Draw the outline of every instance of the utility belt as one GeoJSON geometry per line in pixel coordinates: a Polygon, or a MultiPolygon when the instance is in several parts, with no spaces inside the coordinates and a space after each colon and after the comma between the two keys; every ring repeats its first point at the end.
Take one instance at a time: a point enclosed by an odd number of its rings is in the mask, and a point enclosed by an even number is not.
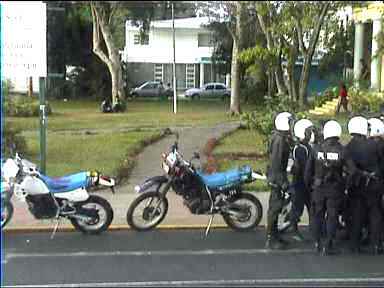
{"type": "Polygon", "coordinates": [[[342,178],[342,176],[334,174],[335,173],[328,173],[320,177],[316,177],[314,181],[314,183],[315,187],[326,184],[339,184],[343,183],[342,178]]]}

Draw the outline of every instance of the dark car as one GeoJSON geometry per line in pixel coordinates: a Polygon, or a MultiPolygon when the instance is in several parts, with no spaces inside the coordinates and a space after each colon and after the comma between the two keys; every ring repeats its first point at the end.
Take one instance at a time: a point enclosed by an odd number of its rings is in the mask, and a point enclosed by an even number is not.
{"type": "Polygon", "coordinates": [[[173,93],[172,92],[171,88],[166,88],[161,82],[153,81],[148,81],[138,87],[134,88],[130,91],[130,95],[132,98],[139,97],[160,97],[169,96],[173,93]]]}

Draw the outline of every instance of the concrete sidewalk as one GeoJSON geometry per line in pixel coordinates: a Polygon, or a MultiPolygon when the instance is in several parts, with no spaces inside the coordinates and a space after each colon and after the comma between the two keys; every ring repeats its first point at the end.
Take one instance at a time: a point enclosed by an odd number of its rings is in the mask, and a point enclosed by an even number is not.
{"type": "MultiPolygon", "coordinates": [[[[113,229],[127,229],[126,215],[129,205],[137,195],[134,191],[134,186],[141,183],[148,177],[164,174],[161,168],[161,154],[169,150],[170,146],[177,140],[173,134],[145,148],[143,152],[137,157],[137,165],[133,170],[127,184],[121,186],[116,188],[116,195],[112,194],[109,190],[95,192],[109,201],[114,211],[114,219],[110,228],[113,229]]],[[[214,138],[219,139],[226,133],[233,131],[239,127],[239,123],[234,122],[230,123],[224,123],[210,127],[178,128],[170,129],[179,133],[179,150],[186,159],[190,159],[194,152],[200,152],[202,165],[206,162],[205,156],[202,152],[202,150],[209,139],[214,138]]],[[[172,192],[167,195],[169,202],[169,211],[160,227],[175,228],[205,227],[208,223],[209,217],[200,215],[194,215],[189,212],[188,208],[184,206],[182,198],[172,192]]],[[[48,230],[53,228],[55,222],[51,220],[35,220],[28,210],[26,203],[20,203],[14,196],[13,201],[15,209],[13,217],[4,230],[5,231],[48,230]]],[[[266,212],[268,208],[268,199],[269,193],[255,193],[262,203],[264,211],[261,225],[265,225],[266,212]]],[[[226,226],[219,214],[214,220],[213,225],[217,227],[226,226]]],[[[63,220],[60,227],[64,229],[72,229],[72,226],[68,220],[63,220]]],[[[306,223],[307,216],[303,217],[304,223],[306,223]]]]}
{"type": "MultiPolygon", "coordinates": [[[[158,227],[170,229],[179,228],[205,228],[208,222],[210,216],[202,215],[195,215],[191,214],[188,208],[184,206],[182,198],[171,191],[167,196],[169,203],[169,209],[167,215],[164,220],[158,227]]],[[[14,201],[15,209],[13,217],[10,222],[4,230],[9,232],[18,231],[31,231],[35,230],[48,231],[54,227],[55,222],[51,220],[35,220],[28,210],[27,205],[28,204],[14,201]]],[[[109,201],[114,211],[114,218],[110,228],[111,230],[130,229],[126,221],[126,215],[129,205],[137,195],[133,193],[119,194],[114,195],[107,191],[95,193],[109,201]]],[[[268,207],[268,202],[269,192],[259,192],[253,194],[261,201],[263,208],[263,217],[260,226],[264,226],[266,222],[266,218],[268,207]]],[[[213,227],[227,227],[220,215],[216,215],[213,222],[213,227]]],[[[71,223],[67,220],[62,220],[60,227],[65,230],[73,230],[71,223]]],[[[308,223],[308,216],[305,209],[301,224],[303,225],[308,223]]]]}

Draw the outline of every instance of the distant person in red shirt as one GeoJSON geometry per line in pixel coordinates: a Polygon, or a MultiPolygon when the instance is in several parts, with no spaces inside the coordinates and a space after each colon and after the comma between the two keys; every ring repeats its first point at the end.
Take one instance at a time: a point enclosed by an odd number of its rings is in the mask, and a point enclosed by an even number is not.
{"type": "Polygon", "coordinates": [[[342,82],[340,83],[339,96],[339,101],[337,107],[337,114],[338,112],[339,114],[341,105],[342,105],[345,112],[348,112],[348,95],[346,87],[344,83],[342,82]]]}

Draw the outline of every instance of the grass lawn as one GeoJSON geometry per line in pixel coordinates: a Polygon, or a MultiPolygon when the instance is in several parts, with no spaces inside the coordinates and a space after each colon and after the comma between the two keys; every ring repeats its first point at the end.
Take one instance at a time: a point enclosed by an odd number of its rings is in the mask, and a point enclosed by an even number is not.
{"type": "MultiPolygon", "coordinates": [[[[117,169],[124,159],[128,159],[130,155],[141,147],[141,142],[149,138],[159,135],[159,132],[126,132],[124,133],[105,133],[93,135],[64,133],[66,134],[48,134],[47,139],[47,167],[46,171],[48,176],[62,176],[66,174],[95,169],[100,171],[108,175],[117,176],[117,169]]],[[[33,162],[39,165],[39,138],[37,134],[34,138],[32,135],[26,139],[27,141],[28,153],[27,158],[33,162]]]]}
{"type": "MultiPolygon", "coordinates": [[[[48,131],[72,130],[95,129],[124,128],[146,127],[159,128],[177,126],[194,126],[211,125],[226,121],[236,120],[239,118],[232,118],[228,116],[227,112],[229,104],[225,101],[178,101],[178,114],[173,114],[172,101],[160,101],[140,100],[128,101],[127,110],[125,113],[101,113],[99,109],[99,103],[94,101],[72,100],[66,102],[55,100],[50,102],[54,114],[48,116],[48,131]]],[[[39,126],[39,118],[11,117],[7,117],[7,121],[12,125],[23,130],[36,130],[39,126]]],[[[246,110],[252,110],[251,106],[247,105],[246,110]]]]}
{"type": "MultiPolygon", "coordinates": [[[[238,153],[250,154],[254,153],[259,154],[265,154],[266,150],[266,146],[265,139],[259,132],[251,130],[240,129],[221,140],[214,150],[213,154],[217,161],[219,171],[223,171],[245,165],[250,165],[255,170],[260,170],[264,172],[266,171],[267,161],[267,157],[253,157],[237,159],[232,159],[231,154],[238,153]]],[[[268,190],[267,184],[263,181],[256,181],[246,185],[245,189],[249,190],[264,191],[268,190]]]]}
{"type": "MultiPolygon", "coordinates": [[[[48,116],[47,147],[47,175],[52,176],[60,176],[82,170],[97,169],[107,174],[116,175],[123,160],[128,158],[129,166],[134,161],[133,154],[137,153],[143,141],[160,134],[160,129],[177,126],[197,126],[210,125],[238,119],[229,117],[226,112],[230,103],[226,101],[178,101],[178,114],[173,114],[172,101],[134,100],[128,102],[126,113],[101,113],[99,109],[100,102],[88,100],[70,100],[66,102],[62,100],[55,100],[49,101],[54,114],[48,116]],[[125,132],[115,131],[122,128],[154,128],[151,133],[147,131],[125,132]],[[89,130],[93,133],[83,133],[89,130]]],[[[39,165],[39,117],[6,117],[7,126],[20,129],[23,133],[27,142],[27,158],[39,165]]],[[[246,110],[254,107],[247,106],[246,110]]]]}

